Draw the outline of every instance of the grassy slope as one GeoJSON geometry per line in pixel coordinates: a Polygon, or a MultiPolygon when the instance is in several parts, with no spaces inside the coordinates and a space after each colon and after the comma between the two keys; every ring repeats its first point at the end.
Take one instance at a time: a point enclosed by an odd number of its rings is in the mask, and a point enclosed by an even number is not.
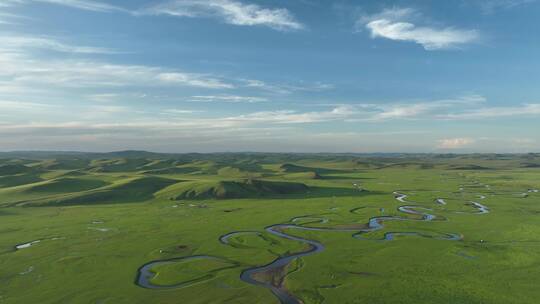
{"type": "MultiPolygon", "coordinates": [[[[348,303],[432,303],[479,304],[534,303],[540,296],[536,284],[540,279],[540,225],[538,221],[540,194],[517,195],[528,189],[540,188],[540,170],[520,168],[516,160],[479,161],[483,167],[506,169],[478,170],[445,170],[456,165],[469,165],[469,159],[460,162],[452,159],[428,170],[415,165],[379,168],[353,167],[345,173],[332,173],[332,179],[302,179],[302,175],[295,176],[294,181],[327,189],[325,195],[296,198],[170,202],[167,195],[153,195],[181,185],[169,183],[198,177],[190,174],[170,175],[176,181],[134,176],[129,173],[84,176],[112,183],[102,188],[75,193],[86,205],[81,207],[16,208],[0,208],[0,293],[3,303],[176,303],[181,299],[185,303],[276,303],[275,298],[266,290],[244,284],[238,278],[241,271],[250,265],[264,265],[288,250],[299,250],[301,244],[264,234],[266,239],[250,233],[235,238],[235,247],[220,244],[217,240],[220,235],[236,230],[264,232],[263,228],[269,225],[288,221],[295,216],[325,214],[331,219],[327,226],[366,223],[370,217],[378,215],[397,215],[398,204],[391,192],[398,190],[409,194],[412,201],[433,209],[434,213],[450,220],[442,222],[387,222],[385,230],[369,236],[374,239],[389,231],[456,232],[464,235],[463,241],[455,242],[406,237],[390,242],[352,239],[349,232],[294,232],[299,235],[324,242],[326,249],[322,253],[304,258],[292,268],[287,283],[289,289],[306,303],[348,303]],[[133,284],[137,268],[151,260],[193,255],[208,254],[241,263],[241,267],[222,269],[218,264],[215,276],[186,288],[161,291],[143,289],[133,284]],[[459,214],[453,211],[472,211],[463,203],[481,194],[488,197],[483,201],[493,212],[485,215],[459,214]],[[357,181],[371,191],[362,196],[354,192],[343,196],[331,189],[352,189],[352,183],[357,181]],[[15,252],[13,245],[38,239],[44,240],[29,248],[15,252]],[[125,204],[91,205],[102,198],[97,193],[108,193],[111,203],[121,201],[125,204]],[[436,205],[433,200],[442,197],[448,200],[448,206],[436,205]],[[475,180],[490,185],[490,189],[473,184],[475,180]],[[128,204],[143,200],[149,204],[128,204]],[[349,210],[362,207],[353,213],[349,210]]],[[[199,276],[207,268],[205,264],[184,272],[181,268],[161,269],[166,282],[199,276]]],[[[30,196],[27,190],[43,183],[0,189],[0,199],[5,201],[17,195],[30,196]]],[[[301,162],[311,168],[344,169],[343,161],[306,160],[301,162]]],[[[273,170],[277,180],[281,179],[280,161],[262,165],[266,175],[273,170]]],[[[223,177],[212,175],[200,175],[200,182],[219,182],[223,177]]],[[[74,193],[53,193],[69,197],[74,193]]]]}
{"type": "Polygon", "coordinates": [[[112,185],[92,190],[50,199],[38,200],[30,203],[30,205],[39,206],[68,205],[101,204],[110,204],[136,202],[143,202],[154,198],[154,193],[177,182],[174,180],[156,177],[137,177],[119,181],[112,185]]]}
{"type": "Polygon", "coordinates": [[[44,194],[51,193],[58,193],[79,192],[102,187],[108,184],[103,181],[96,179],[69,178],[63,177],[56,179],[36,184],[24,189],[25,192],[34,193],[40,193],[44,194]]]}
{"type": "Polygon", "coordinates": [[[176,200],[193,199],[220,199],[243,198],[266,197],[271,196],[293,194],[300,194],[308,192],[308,187],[302,183],[282,182],[259,180],[242,180],[232,181],[210,180],[208,181],[180,182],[157,193],[158,196],[176,200]]]}
{"type": "Polygon", "coordinates": [[[20,174],[28,173],[33,171],[32,168],[22,164],[3,164],[5,165],[0,165],[0,176],[6,176],[20,174]]]}
{"type": "Polygon", "coordinates": [[[91,178],[80,178],[62,177],[54,179],[36,182],[31,177],[31,183],[27,184],[19,185],[12,187],[7,187],[0,190],[0,199],[2,199],[2,204],[28,201],[38,199],[44,199],[51,197],[71,194],[102,187],[108,184],[107,182],[97,179],[91,178]]]}
{"type": "Polygon", "coordinates": [[[19,175],[1,176],[0,177],[0,188],[5,188],[34,183],[38,182],[43,180],[40,177],[35,174],[17,174],[19,175]]]}

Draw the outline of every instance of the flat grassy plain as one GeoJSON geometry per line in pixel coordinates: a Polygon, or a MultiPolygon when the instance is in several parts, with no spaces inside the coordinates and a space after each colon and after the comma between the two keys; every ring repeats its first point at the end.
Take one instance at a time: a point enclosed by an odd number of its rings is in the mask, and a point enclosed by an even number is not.
{"type": "Polygon", "coordinates": [[[301,303],[428,303],[477,304],[540,303],[540,192],[540,155],[402,155],[200,154],[172,155],[128,151],[106,154],[21,153],[0,155],[0,303],[281,303],[269,288],[247,283],[239,277],[246,269],[269,264],[274,260],[310,250],[310,244],[268,232],[265,228],[277,224],[296,226],[279,230],[291,236],[324,244],[324,250],[294,259],[284,267],[255,275],[254,279],[277,287],[301,303]],[[150,268],[150,288],[138,285],[139,269],[153,262],[159,262],[150,268]],[[379,218],[382,229],[369,230],[370,219],[379,218]],[[400,211],[399,206],[412,206],[413,213],[400,211]],[[458,235],[458,240],[448,240],[448,235],[458,235]],[[486,214],[474,202],[488,208],[486,214]],[[390,232],[395,234],[391,240],[384,239],[390,232]],[[435,217],[426,221],[426,214],[435,217]],[[398,201],[400,194],[408,196],[398,201]]]}

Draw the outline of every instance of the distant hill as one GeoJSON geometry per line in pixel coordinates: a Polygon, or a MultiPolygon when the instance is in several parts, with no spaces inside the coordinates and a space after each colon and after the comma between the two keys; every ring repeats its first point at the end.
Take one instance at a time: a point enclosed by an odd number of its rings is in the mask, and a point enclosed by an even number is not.
{"type": "Polygon", "coordinates": [[[111,159],[107,159],[93,160],[90,164],[92,172],[134,172],[139,170],[150,162],[148,159],[136,158],[115,158],[111,159]]]}
{"type": "Polygon", "coordinates": [[[288,179],[296,179],[300,180],[302,179],[309,180],[314,179],[312,180],[321,179],[325,178],[323,177],[319,174],[316,172],[300,172],[296,173],[292,173],[284,175],[283,174],[283,178],[288,179]]]}
{"type": "Polygon", "coordinates": [[[490,170],[491,168],[486,167],[482,166],[469,164],[470,165],[459,165],[451,166],[450,169],[457,170],[490,170]]]}
{"type": "Polygon", "coordinates": [[[167,179],[158,177],[139,177],[132,178],[103,187],[87,191],[83,191],[67,195],[54,197],[41,200],[24,203],[24,205],[39,206],[77,205],[100,204],[105,204],[126,203],[147,201],[154,198],[154,194],[158,191],[177,182],[176,180],[167,179]]]}
{"type": "Polygon", "coordinates": [[[44,160],[37,164],[37,167],[48,170],[72,170],[86,168],[89,164],[89,159],[69,158],[71,159],[58,159],[44,160]]]}
{"type": "Polygon", "coordinates": [[[12,187],[22,185],[34,183],[44,180],[33,174],[23,174],[21,175],[16,175],[0,176],[0,188],[12,187]]]}
{"type": "Polygon", "coordinates": [[[309,187],[302,183],[284,182],[268,181],[262,180],[247,179],[239,181],[207,181],[181,182],[160,191],[157,195],[163,197],[175,200],[192,199],[222,199],[245,198],[268,197],[295,194],[303,194],[308,192],[309,187]]]}
{"type": "Polygon", "coordinates": [[[120,151],[101,153],[70,151],[22,151],[0,152],[0,157],[7,158],[15,158],[38,159],[71,159],[76,158],[80,159],[84,158],[89,159],[110,158],[160,158],[173,156],[175,154],[157,153],[144,151],[130,150],[120,151]]]}
{"type": "Polygon", "coordinates": [[[84,191],[99,188],[109,184],[100,180],[94,179],[90,179],[67,177],[63,177],[56,179],[31,185],[23,192],[46,193],[70,193],[84,191]]]}
{"type": "Polygon", "coordinates": [[[526,168],[530,171],[540,167],[540,154],[390,154],[386,155],[370,154],[337,154],[253,153],[165,154],[141,151],[120,151],[108,153],[56,152],[18,152],[0,153],[0,206],[43,206],[109,204],[153,201],[155,198],[168,200],[249,198],[300,197],[319,195],[333,196],[337,193],[357,194],[357,190],[331,188],[333,181],[348,180],[352,183],[365,178],[370,179],[368,171],[388,170],[388,175],[401,170],[487,170],[526,168]]]}
{"type": "Polygon", "coordinates": [[[316,175],[322,174],[341,173],[345,173],[341,170],[331,169],[312,167],[303,166],[289,163],[284,163],[286,164],[282,164],[279,168],[280,171],[287,173],[312,172],[318,174],[316,175]]]}
{"type": "Polygon", "coordinates": [[[168,174],[190,174],[195,172],[199,172],[201,170],[200,168],[192,167],[171,167],[169,168],[165,168],[149,170],[143,172],[143,173],[148,174],[154,174],[158,175],[163,174],[163,175],[168,174]]]}
{"type": "Polygon", "coordinates": [[[25,173],[28,173],[34,170],[30,167],[20,164],[7,164],[5,165],[1,165],[0,168],[0,176],[13,175],[25,173]]]}

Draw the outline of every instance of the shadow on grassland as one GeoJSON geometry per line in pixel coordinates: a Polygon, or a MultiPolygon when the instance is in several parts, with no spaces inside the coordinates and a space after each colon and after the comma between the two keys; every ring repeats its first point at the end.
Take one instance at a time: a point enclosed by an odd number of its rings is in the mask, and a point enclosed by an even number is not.
{"type": "Polygon", "coordinates": [[[311,186],[308,191],[308,192],[302,195],[288,195],[284,198],[291,199],[316,198],[341,197],[362,197],[372,195],[378,195],[383,194],[386,192],[376,191],[370,191],[366,190],[360,191],[356,189],[351,188],[333,187],[319,187],[311,186]]]}

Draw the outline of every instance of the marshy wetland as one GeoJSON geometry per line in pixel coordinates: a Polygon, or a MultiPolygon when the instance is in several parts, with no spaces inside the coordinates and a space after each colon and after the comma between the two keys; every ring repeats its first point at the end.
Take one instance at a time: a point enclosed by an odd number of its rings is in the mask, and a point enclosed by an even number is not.
{"type": "Polygon", "coordinates": [[[537,286],[540,275],[540,170],[528,164],[540,162],[540,155],[335,155],[313,154],[200,154],[166,155],[141,152],[125,152],[110,154],[42,154],[4,155],[0,161],[0,303],[388,303],[536,303],[540,296],[537,286]]]}

